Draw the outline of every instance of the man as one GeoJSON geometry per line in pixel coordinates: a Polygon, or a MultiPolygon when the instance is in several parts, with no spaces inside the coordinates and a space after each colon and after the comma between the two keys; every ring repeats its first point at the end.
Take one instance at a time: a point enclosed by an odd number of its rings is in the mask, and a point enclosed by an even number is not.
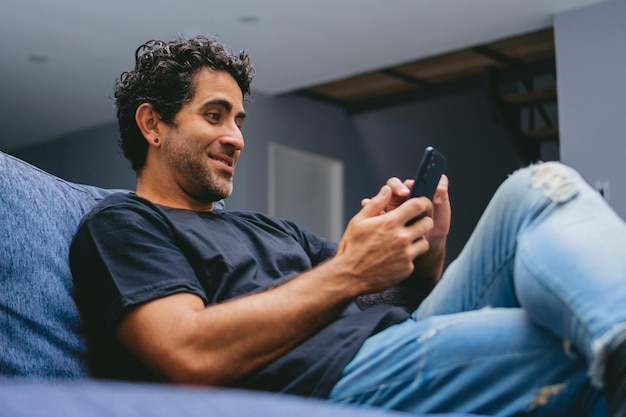
{"type": "Polygon", "coordinates": [[[450,216],[446,177],[442,177],[433,204],[427,198],[408,198],[410,182],[391,178],[351,221],[338,245],[321,238],[291,223],[254,213],[221,211],[216,204],[231,193],[234,170],[244,143],[241,128],[246,116],[244,105],[253,73],[246,54],[233,55],[214,40],[200,37],[169,42],[151,41],[137,49],[135,70],[122,74],[115,88],[122,147],[137,173],[136,193],[115,195],[102,202],[83,220],[71,248],[70,262],[75,282],[76,299],[84,318],[91,368],[96,376],[136,380],[161,380],[248,388],[322,397],[339,402],[371,405],[420,413],[450,411],[505,415],[527,412],[543,415],[604,415],[604,385],[612,417],[626,415],[626,262],[626,226],[573,170],[554,162],[515,172],[497,192],[463,252],[416,311],[386,304],[360,309],[353,302],[360,296],[436,281],[441,276],[450,216]],[[410,221],[425,211],[429,216],[410,221]]]}

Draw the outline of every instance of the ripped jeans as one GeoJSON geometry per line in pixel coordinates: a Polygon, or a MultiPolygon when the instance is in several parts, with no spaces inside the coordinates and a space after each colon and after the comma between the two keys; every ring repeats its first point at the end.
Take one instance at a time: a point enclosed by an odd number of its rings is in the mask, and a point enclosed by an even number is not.
{"type": "Polygon", "coordinates": [[[551,162],[522,169],[510,176],[497,191],[461,254],[446,270],[440,282],[410,319],[370,337],[347,366],[330,395],[330,400],[342,403],[363,404],[418,413],[459,412],[499,416],[527,415],[548,416],[606,416],[606,401],[601,388],[606,354],[626,337],[626,224],[605,203],[601,196],[580,178],[575,171],[559,163],[551,162]]]}

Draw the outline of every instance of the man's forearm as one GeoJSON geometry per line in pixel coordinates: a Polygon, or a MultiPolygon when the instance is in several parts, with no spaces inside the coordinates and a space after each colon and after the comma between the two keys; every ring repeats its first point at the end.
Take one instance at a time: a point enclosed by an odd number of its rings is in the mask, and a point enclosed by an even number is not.
{"type": "Polygon", "coordinates": [[[349,285],[353,278],[344,276],[352,272],[343,271],[340,263],[332,260],[273,289],[206,307],[198,297],[192,294],[178,294],[148,303],[135,309],[124,318],[119,328],[118,337],[129,349],[150,367],[166,379],[180,382],[219,385],[227,385],[279,357],[335,319],[357,295],[357,285],[349,285]]]}

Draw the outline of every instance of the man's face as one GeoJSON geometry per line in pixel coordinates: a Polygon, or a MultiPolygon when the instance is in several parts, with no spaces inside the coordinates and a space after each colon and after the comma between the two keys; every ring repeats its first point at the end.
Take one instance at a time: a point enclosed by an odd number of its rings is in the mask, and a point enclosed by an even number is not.
{"type": "Polygon", "coordinates": [[[233,77],[228,73],[204,68],[195,75],[196,90],[192,100],[184,104],[174,119],[174,126],[167,126],[162,145],[164,161],[177,184],[187,196],[201,203],[208,203],[228,197],[231,193],[235,166],[244,144],[241,127],[245,118],[242,92],[233,77]]]}

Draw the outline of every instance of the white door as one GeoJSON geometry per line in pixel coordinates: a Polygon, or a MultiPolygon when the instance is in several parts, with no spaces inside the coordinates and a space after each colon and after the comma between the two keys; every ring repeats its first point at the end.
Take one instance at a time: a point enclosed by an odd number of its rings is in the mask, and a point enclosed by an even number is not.
{"type": "Polygon", "coordinates": [[[342,235],[343,229],[343,165],[341,161],[316,154],[272,143],[269,147],[269,215],[294,221],[314,232],[322,236],[338,241],[342,235]]]}

